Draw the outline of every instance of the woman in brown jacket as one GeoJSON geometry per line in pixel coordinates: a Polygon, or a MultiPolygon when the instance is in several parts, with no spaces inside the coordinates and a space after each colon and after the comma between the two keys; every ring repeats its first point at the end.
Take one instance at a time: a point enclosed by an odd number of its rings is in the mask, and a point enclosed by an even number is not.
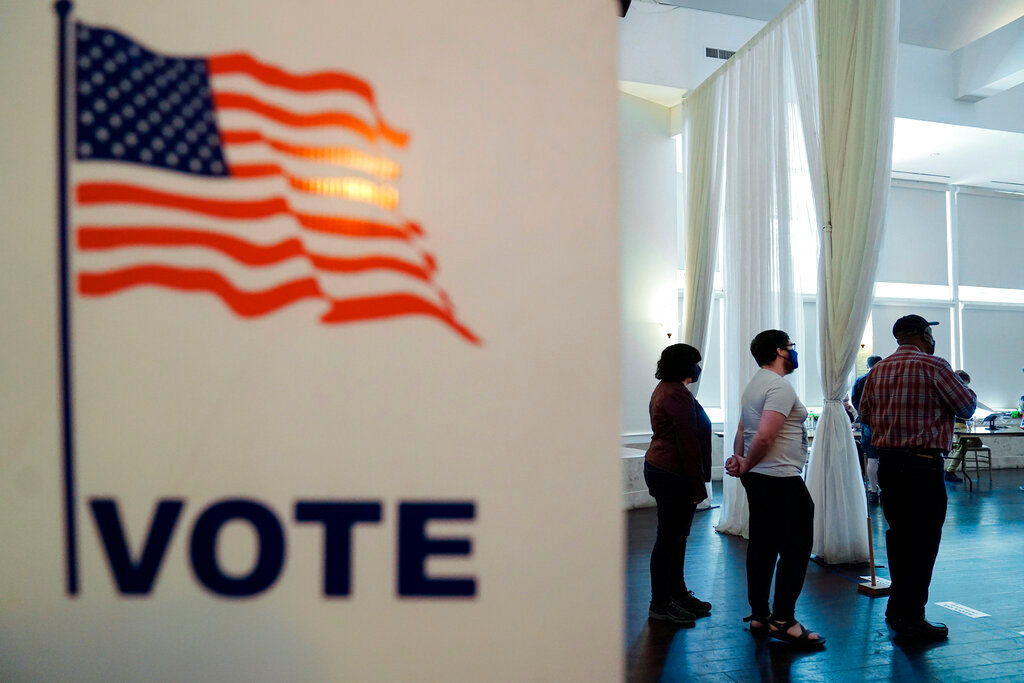
{"type": "Polygon", "coordinates": [[[686,543],[697,504],[707,498],[705,483],[711,480],[711,422],[687,386],[699,378],[701,355],[697,348],[684,344],[674,344],[663,350],[655,375],[660,381],[653,393],[649,406],[653,435],[645,460],[645,479],[650,493],[657,502],[657,533],[650,564],[652,595],[649,611],[650,618],[692,625],[696,617],[708,614],[712,605],[695,597],[687,588],[683,571],[686,543]]]}

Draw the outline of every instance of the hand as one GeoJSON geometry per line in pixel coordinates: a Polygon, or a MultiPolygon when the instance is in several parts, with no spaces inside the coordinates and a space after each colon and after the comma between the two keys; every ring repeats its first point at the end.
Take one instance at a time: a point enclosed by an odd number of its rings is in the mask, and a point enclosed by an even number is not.
{"type": "Polygon", "coordinates": [[[725,470],[730,476],[737,477],[741,476],[744,472],[743,464],[745,459],[735,455],[731,455],[725,462],[725,470]]]}

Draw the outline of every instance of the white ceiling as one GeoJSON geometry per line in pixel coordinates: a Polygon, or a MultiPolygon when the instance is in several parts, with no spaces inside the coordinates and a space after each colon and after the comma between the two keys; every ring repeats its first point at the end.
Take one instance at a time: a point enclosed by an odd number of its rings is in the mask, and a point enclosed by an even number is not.
{"type": "Polygon", "coordinates": [[[659,104],[666,107],[672,107],[680,103],[688,90],[680,88],[620,80],[617,87],[621,92],[659,104]]]}
{"type": "MultiPolygon", "coordinates": [[[[1024,0],[902,0],[900,15],[900,42],[946,50],[955,50],[1024,15],[1024,0]]],[[[768,21],[780,12],[791,0],[633,0],[683,7],[768,21]]]]}
{"type": "MultiPolygon", "coordinates": [[[[895,122],[893,152],[893,176],[899,178],[1018,192],[1024,192],[1024,134],[925,121],[896,118],[895,122]]],[[[1024,15],[1024,0],[901,0],[900,42],[947,50],[955,50],[1024,15]]],[[[741,16],[768,21],[784,8],[791,0],[633,0],[741,16]]],[[[684,91],[649,92],[637,84],[619,82],[623,91],[670,106],[679,100],[684,91]]]]}
{"type": "Polygon", "coordinates": [[[895,122],[893,149],[893,176],[897,178],[980,187],[1005,191],[1024,192],[1024,134],[916,120],[897,118],[895,122]]]}

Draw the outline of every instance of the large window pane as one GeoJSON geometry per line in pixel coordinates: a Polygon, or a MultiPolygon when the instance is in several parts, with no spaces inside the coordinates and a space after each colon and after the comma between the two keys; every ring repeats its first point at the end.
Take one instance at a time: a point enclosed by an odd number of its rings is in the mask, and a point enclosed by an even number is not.
{"type": "Polygon", "coordinates": [[[959,225],[960,285],[1012,289],[1024,289],[1024,270],[1021,245],[1024,240],[1024,199],[975,195],[959,192],[957,198],[959,225]]]}
{"type": "Polygon", "coordinates": [[[804,328],[802,337],[799,342],[799,367],[798,372],[803,374],[804,387],[801,397],[806,406],[821,406],[823,402],[819,361],[817,304],[813,301],[805,301],[803,308],[803,316],[804,328]]]}
{"type": "Polygon", "coordinates": [[[894,186],[890,188],[878,270],[876,279],[881,282],[896,282],[935,285],[948,285],[946,198],[946,192],[894,186]]]}
{"type": "Polygon", "coordinates": [[[897,343],[892,334],[892,327],[896,320],[905,315],[914,314],[920,315],[931,321],[936,321],[941,324],[932,330],[936,343],[935,355],[945,358],[957,367],[952,358],[953,339],[952,306],[908,304],[888,304],[876,303],[872,308],[872,345],[871,354],[885,357],[896,351],[897,343]]]}
{"type": "Polygon", "coordinates": [[[701,379],[698,396],[699,400],[704,407],[720,407],[722,403],[722,351],[721,318],[722,300],[719,296],[712,301],[710,321],[709,338],[706,348],[700,349],[703,357],[701,379]]]}
{"type": "Polygon", "coordinates": [[[1016,406],[1020,396],[1024,393],[1024,375],[1021,370],[1024,365],[1024,342],[1024,309],[1014,308],[997,308],[965,307],[962,314],[962,323],[964,351],[964,368],[972,377],[971,387],[978,395],[979,400],[993,408],[1011,408],[1016,406]]]}

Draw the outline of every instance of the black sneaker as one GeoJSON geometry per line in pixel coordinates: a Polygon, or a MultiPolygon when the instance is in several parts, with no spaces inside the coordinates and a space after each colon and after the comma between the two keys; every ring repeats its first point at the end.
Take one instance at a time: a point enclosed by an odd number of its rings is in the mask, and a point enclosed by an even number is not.
{"type": "Polygon", "coordinates": [[[671,621],[678,624],[685,625],[694,625],[696,616],[674,602],[671,602],[666,605],[657,605],[652,602],[649,608],[649,618],[659,620],[671,621]]]}
{"type": "Polygon", "coordinates": [[[700,600],[694,596],[693,591],[688,591],[685,595],[680,598],[676,598],[675,602],[688,611],[698,615],[705,615],[709,613],[712,607],[711,603],[700,600]]]}
{"type": "Polygon", "coordinates": [[[962,478],[953,472],[946,472],[944,476],[946,481],[957,482],[962,482],[962,478]]]}

